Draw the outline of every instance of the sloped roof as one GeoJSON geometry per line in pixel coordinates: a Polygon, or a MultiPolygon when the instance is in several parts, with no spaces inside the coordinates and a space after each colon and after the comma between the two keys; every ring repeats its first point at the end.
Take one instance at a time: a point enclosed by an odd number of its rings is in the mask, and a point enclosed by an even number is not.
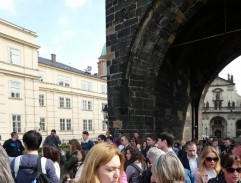
{"type": "Polygon", "coordinates": [[[218,86],[231,85],[235,85],[235,83],[230,80],[227,80],[222,78],[218,76],[219,77],[216,77],[213,81],[210,86],[218,86]]]}
{"type": "Polygon", "coordinates": [[[53,61],[42,57],[38,57],[38,62],[42,64],[50,66],[61,69],[72,72],[76,73],[81,74],[87,75],[91,77],[97,78],[97,76],[95,75],[91,75],[90,73],[83,71],[80,70],[65,64],[53,61]]]}

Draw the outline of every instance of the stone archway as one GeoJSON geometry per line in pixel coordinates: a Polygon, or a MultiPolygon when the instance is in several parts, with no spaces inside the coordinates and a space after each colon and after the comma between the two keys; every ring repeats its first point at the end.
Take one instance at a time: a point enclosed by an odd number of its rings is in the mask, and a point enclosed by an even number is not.
{"type": "Polygon", "coordinates": [[[241,120],[238,120],[236,123],[236,137],[239,137],[241,134],[241,120]]]}
{"type": "Polygon", "coordinates": [[[193,1],[180,0],[178,1],[163,0],[141,1],[131,0],[127,1],[123,0],[106,0],[107,53],[108,67],[108,102],[109,108],[108,115],[110,123],[113,127],[119,121],[123,122],[121,128],[127,130],[131,130],[135,129],[139,130],[141,135],[169,130],[172,131],[177,139],[183,138],[185,125],[191,126],[192,131],[186,134],[198,136],[198,108],[202,92],[206,85],[213,80],[222,69],[235,58],[240,55],[241,45],[241,35],[239,31],[241,27],[240,19],[241,15],[239,8],[241,4],[240,0],[215,0],[193,1]],[[191,123],[186,123],[186,116],[190,116],[191,123]],[[191,104],[191,110],[187,110],[191,104]]]}

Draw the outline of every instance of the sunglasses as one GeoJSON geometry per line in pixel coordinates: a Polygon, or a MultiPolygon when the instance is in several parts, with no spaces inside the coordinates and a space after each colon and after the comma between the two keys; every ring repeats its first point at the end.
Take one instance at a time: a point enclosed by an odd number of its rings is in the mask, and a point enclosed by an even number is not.
{"type": "Polygon", "coordinates": [[[217,157],[211,158],[213,157],[206,157],[205,159],[209,162],[213,161],[216,162],[220,159],[217,157]]]}
{"type": "Polygon", "coordinates": [[[228,173],[234,173],[235,171],[239,173],[241,173],[241,167],[237,168],[227,167],[226,169],[228,173]]]}

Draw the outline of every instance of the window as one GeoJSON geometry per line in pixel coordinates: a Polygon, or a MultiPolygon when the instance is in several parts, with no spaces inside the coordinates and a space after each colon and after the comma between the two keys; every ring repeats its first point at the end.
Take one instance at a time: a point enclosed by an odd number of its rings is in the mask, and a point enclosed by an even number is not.
{"type": "Polygon", "coordinates": [[[83,100],[83,101],[82,105],[83,103],[82,109],[85,110],[92,110],[92,102],[91,101],[87,101],[83,100]]]}
{"type": "Polygon", "coordinates": [[[91,91],[92,87],[90,82],[84,81],[82,81],[81,84],[81,89],[88,91],[91,91]]]}
{"type": "Polygon", "coordinates": [[[58,81],[59,85],[69,87],[70,85],[70,78],[65,76],[58,76],[58,81]]]}
{"type": "Polygon", "coordinates": [[[60,97],[59,100],[59,107],[62,108],[71,108],[71,99],[69,98],[60,97]]]}
{"type": "Polygon", "coordinates": [[[11,93],[11,97],[14,98],[20,98],[20,83],[16,82],[11,82],[10,87],[11,93]]]}
{"type": "Polygon", "coordinates": [[[101,85],[101,93],[103,94],[107,94],[107,86],[105,85],[101,85]]]}
{"type": "Polygon", "coordinates": [[[60,130],[65,130],[65,119],[60,119],[60,130]]]}
{"type": "Polygon", "coordinates": [[[71,102],[70,98],[66,98],[66,108],[71,108],[71,102]]]}
{"type": "Polygon", "coordinates": [[[83,130],[93,130],[92,127],[92,120],[83,120],[83,130]]]}
{"type": "Polygon", "coordinates": [[[67,130],[71,130],[71,119],[66,119],[66,122],[67,130]]]}
{"type": "Polygon", "coordinates": [[[71,119],[60,119],[60,130],[65,131],[67,130],[71,130],[71,119]]]}
{"type": "Polygon", "coordinates": [[[43,71],[39,71],[39,81],[42,82],[44,81],[44,72],[43,71]]]}
{"type": "Polygon", "coordinates": [[[59,107],[64,108],[64,99],[65,98],[61,97],[59,99],[59,107]]]}
{"type": "Polygon", "coordinates": [[[104,109],[107,104],[108,103],[102,103],[102,111],[104,109]]]}
{"type": "Polygon", "coordinates": [[[107,130],[107,126],[106,121],[102,121],[102,130],[105,131],[107,130]]]}
{"type": "Polygon", "coordinates": [[[45,118],[40,118],[40,130],[45,131],[45,118]]]}
{"type": "Polygon", "coordinates": [[[17,49],[15,49],[11,48],[10,51],[10,61],[13,65],[14,64],[20,65],[20,51],[17,49]]]}
{"type": "Polygon", "coordinates": [[[21,132],[21,116],[19,115],[12,115],[12,122],[13,128],[13,132],[21,132]]]}
{"type": "Polygon", "coordinates": [[[44,106],[44,96],[45,95],[41,94],[39,96],[39,104],[40,106],[44,106]]]}

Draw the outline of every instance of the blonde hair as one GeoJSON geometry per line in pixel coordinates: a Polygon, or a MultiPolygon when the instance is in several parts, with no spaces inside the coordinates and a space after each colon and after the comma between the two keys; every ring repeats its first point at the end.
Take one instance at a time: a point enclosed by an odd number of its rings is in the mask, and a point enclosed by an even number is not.
{"type": "Polygon", "coordinates": [[[10,161],[8,156],[5,150],[1,145],[0,147],[0,163],[1,167],[0,172],[0,178],[1,182],[14,183],[14,182],[11,172],[10,165],[10,161]]]}
{"type": "Polygon", "coordinates": [[[181,162],[177,156],[174,152],[170,151],[165,154],[160,155],[154,162],[152,166],[152,169],[153,175],[157,183],[176,183],[185,182],[185,173],[184,168],[181,162]]]}
{"type": "Polygon", "coordinates": [[[202,175],[204,173],[206,168],[205,167],[205,159],[208,153],[212,152],[218,157],[218,161],[216,163],[214,169],[217,174],[220,172],[221,168],[220,162],[220,158],[216,150],[211,146],[205,146],[202,151],[199,158],[199,170],[202,175]]]}
{"type": "MultiPolygon", "coordinates": [[[[103,142],[104,143],[100,143],[93,146],[88,153],[84,164],[83,163],[83,168],[80,179],[76,182],[79,183],[98,183],[100,182],[98,177],[97,176],[97,168],[106,164],[116,155],[119,156],[121,164],[120,169],[120,174],[121,176],[124,170],[124,163],[125,159],[122,153],[118,151],[118,149],[109,143],[103,142]]],[[[120,178],[119,181],[117,182],[120,182],[120,178]]]]}

